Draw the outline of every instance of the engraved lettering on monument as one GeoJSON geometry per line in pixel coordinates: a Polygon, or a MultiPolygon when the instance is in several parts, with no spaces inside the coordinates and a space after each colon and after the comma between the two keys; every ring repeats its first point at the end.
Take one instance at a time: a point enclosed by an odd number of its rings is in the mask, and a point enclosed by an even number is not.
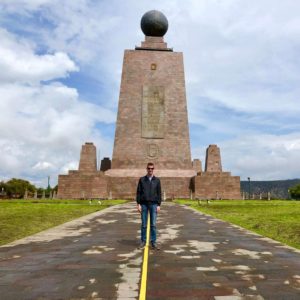
{"type": "Polygon", "coordinates": [[[165,107],[164,102],[164,86],[151,86],[143,85],[142,106],[142,138],[164,138],[164,111],[165,107]]]}

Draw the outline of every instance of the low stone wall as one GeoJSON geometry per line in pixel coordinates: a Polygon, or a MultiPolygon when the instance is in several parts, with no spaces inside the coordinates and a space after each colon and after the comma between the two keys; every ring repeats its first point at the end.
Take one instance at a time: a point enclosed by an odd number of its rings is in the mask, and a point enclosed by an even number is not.
{"type": "Polygon", "coordinates": [[[93,198],[102,199],[108,198],[108,181],[106,176],[101,172],[97,172],[85,173],[78,171],[70,171],[68,175],[59,175],[58,182],[58,192],[57,197],[63,199],[89,199],[93,198]]]}
{"type": "MultiPolygon", "coordinates": [[[[101,172],[97,172],[83,173],[79,171],[70,171],[68,175],[59,175],[58,186],[58,192],[57,197],[64,199],[88,199],[92,198],[109,199],[128,199],[132,200],[136,198],[136,193],[139,177],[112,177],[106,176],[101,172]]],[[[161,177],[162,198],[168,199],[179,198],[190,198],[191,181],[191,177],[161,177]]]]}
{"type": "Polygon", "coordinates": [[[115,199],[128,199],[132,200],[135,199],[136,195],[137,186],[139,178],[140,177],[107,177],[109,178],[108,193],[110,198],[115,199]]]}
{"type": "MultiPolygon", "coordinates": [[[[170,199],[177,198],[190,198],[190,192],[191,178],[187,177],[161,177],[162,198],[170,199]]],[[[109,197],[113,198],[130,199],[135,199],[136,195],[136,191],[139,177],[109,177],[108,191],[109,197]]]]}
{"type": "Polygon", "coordinates": [[[240,176],[231,176],[230,172],[202,172],[193,178],[195,192],[194,193],[194,198],[199,199],[241,199],[240,188],[240,176]]]}
{"type": "Polygon", "coordinates": [[[161,180],[162,190],[163,196],[167,199],[182,198],[189,199],[191,195],[192,182],[190,177],[162,177],[161,180]]]}

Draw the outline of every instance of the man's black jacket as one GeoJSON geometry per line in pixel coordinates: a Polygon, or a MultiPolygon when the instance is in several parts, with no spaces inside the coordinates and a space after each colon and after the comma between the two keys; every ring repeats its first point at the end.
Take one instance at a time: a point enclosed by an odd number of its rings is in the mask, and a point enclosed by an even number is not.
{"type": "Polygon", "coordinates": [[[151,182],[147,176],[144,176],[139,179],[137,190],[136,200],[138,204],[156,204],[160,205],[161,203],[161,188],[160,179],[154,176],[152,177],[151,182]]]}

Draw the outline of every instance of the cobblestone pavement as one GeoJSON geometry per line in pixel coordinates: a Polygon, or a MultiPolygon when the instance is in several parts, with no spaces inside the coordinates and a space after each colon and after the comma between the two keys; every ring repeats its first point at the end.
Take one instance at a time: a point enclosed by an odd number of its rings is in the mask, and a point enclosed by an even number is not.
{"type": "MultiPolygon", "coordinates": [[[[161,247],[160,251],[150,251],[149,258],[147,289],[147,299],[202,299],[225,300],[254,299],[280,299],[293,300],[300,299],[300,252],[274,241],[249,232],[245,230],[182,206],[165,202],[158,218],[158,240],[161,247]]],[[[0,247],[0,299],[6,300],[17,299],[138,299],[143,252],[138,249],[140,230],[140,220],[134,203],[128,203],[103,210],[7,245],[0,247]]]]}

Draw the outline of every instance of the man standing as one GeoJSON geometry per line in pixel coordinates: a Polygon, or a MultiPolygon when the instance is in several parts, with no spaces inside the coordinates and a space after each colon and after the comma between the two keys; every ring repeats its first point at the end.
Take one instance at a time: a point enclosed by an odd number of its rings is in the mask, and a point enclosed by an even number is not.
{"type": "Polygon", "coordinates": [[[147,175],[140,178],[138,183],[136,199],[137,203],[137,208],[141,215],[142,224],[141,227],[141,242],[140,249],[144,248],[146,244],[147,219],[149,210],[150,216],[150,231],[151,245],[152,249],[160,250],[159,249],[156,243],[156,222],[157,214],[160,210],[161,200],[161,188],[160,179],[153,175],[154,169],[154,164],[149,162],[147,165],[147,175]]]}

